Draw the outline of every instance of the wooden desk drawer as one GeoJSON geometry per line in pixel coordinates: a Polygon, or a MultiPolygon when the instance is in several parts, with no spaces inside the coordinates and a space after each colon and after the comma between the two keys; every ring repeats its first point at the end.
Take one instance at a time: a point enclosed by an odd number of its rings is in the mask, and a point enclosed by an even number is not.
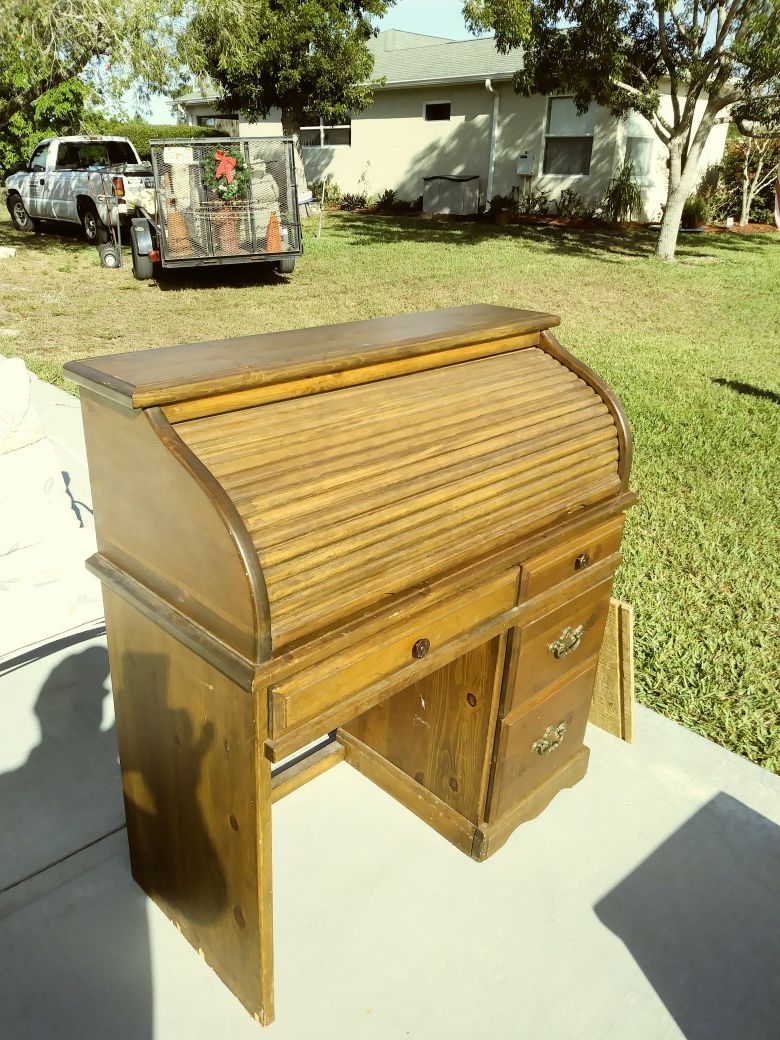
{"type": "Polygon", "coordinates": [[[570,671],[579,667],[585,660],[599,652],[607,619],[613,579],[611,575],[606,579],[527,625],[515,628],[513,655],[509,672],[502,713],[505,717],[534,697],[547,686],[559,681],[570,671]]]}
{"type": "Polygon", "coordinates": [[[500,721],[494,774],[487,817],[491,822],[511,809],[514,804],[544,782],[582,747],[596,673],[596,661],[592,660],[590,667],[549,695],[540,697],[529,703],[526,709],[509,721],[500,721]]]}
{"type": "Polygon", "coordinates": [[[544,552],[524,564],[523,595],[524,601],[545,592],[561,582],[593,566],[619,550],[624,526],[624,516],[619,516],[544,552]]]}
{"type": "MultiPolygon", "coordinates": [[[[482,624],[512,609],[517,600],[518,568],[512,568],[475,587],[428,606],[395,628],[377,633],[342,652],[269,688],[271,734],[273,738],[326,712],[364,689],[402,669],[406,672],[418,661],[420,674],[426,671],[427,657],[482,624]]],[[[412,667],[408,682],[416,682],[416,669],[412,667]]]]}

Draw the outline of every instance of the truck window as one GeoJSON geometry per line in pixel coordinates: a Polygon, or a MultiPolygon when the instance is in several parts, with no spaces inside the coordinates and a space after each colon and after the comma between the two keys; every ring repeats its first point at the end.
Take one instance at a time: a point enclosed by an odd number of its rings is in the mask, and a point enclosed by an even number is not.
{"type": "Polygon", "coordinates": [[[77,145],[68,143],[70,144],[60,144],[58,151],[56,165],[56,170],[67,170],[71,171],[79,169],[79,150],[77,145]]]}
{"type": "Polygon", "coordinates": [[[124,163],[136,164],[137,160],[130,145],[126,142],[120,141],[100,141],[81,144],[79,148],[79,168],[84,169],[96,166],[106,166],[124,163]]]}
{"type": "Polygon", "coordinates": [[[46,167],[49,145],[47,144],[38,147],[33,154],[30,164],[30,170],[36,172],[41,172],[45,171],[46,167]]]}

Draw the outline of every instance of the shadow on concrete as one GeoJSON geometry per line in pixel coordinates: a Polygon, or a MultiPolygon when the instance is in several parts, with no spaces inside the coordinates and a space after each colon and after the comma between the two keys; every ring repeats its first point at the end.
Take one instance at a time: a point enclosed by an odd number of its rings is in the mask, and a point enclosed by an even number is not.
{"type": "Polygon", "coordinates": [[[622,940],[687,1040],[770,1040],[780,1033],[780,827],[729,796],[721,792],[681,827],[648,858],[594,907],[599,920],[622,940]]]}
{"type": "Polygon", "coordinates": [[[731,380],[723,378],[713,378],[712,382],[741,394],[771,401],[775,403],[780,403],[780,393],[758,387],[739,381],[731,380]]]}
{"type": "Polygon", "coordinates": [[[103,705],[108,695],[108,656],[103,646],[92,646],[68,655],[54,667],[40,690],[35,706],[41,737],[22,766],[0,775],[0,892],[37,873],[97,839],[117,826],[116,799],[106,798],[101,786],[119,784],[116,741],[113,727],[102,731],[103,705]]]}

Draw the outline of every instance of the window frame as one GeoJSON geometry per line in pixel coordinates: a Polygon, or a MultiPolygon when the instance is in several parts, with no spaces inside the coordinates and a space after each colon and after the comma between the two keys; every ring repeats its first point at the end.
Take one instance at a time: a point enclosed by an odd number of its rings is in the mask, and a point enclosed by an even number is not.
{"type": "Polygon", "coordinates": [[[629,161],[629,141],[649,141],[651,146],[647,172],[634,171],[634,175],[639,185],[644,186],[653,183],[653,165],[655,157],[655,146],[656,136],[652,134],[641,135],[637,134],[626,134],[623,153],[623,162],[629,161]]]}
{"type": "Polygon", "coordinates": [[[566,178],[582,178],[591,176],[593,146],[596,135],[595,121],[593,131],[589,134],[555,134],[549,132],[551,124],[552,106],[553,101],[574,100],[574,95],[557,94],[555,95],[548,95],[544,123],[544,146],[541,151],[539,176],[543,177],[566,178]],[[589,140],[591,145],[587,172],[565,173],[545,172],[548,143],[551,140],[584,141],[589,140]]]}
{"type": "Polygon", "coordinates": [[[430,122],[434,123],[441,122],[452,122],[452,103],[451,99],[431,99],[423,102],[422,113],[423,122],[430,122]],[[437,105],[448,105],[448,114],[446,118],[437,118],[429,119],[427,113],[428,106],[434,106],[437,105]]]}
{"type": "Polygon", "coordinates": [[[319,141],[316,143],[305,143],[300,139],[301,148],[352,148],[352,117],[348,116],[348,122],[339,124],[326,124],[321,116],[318,124],[312,124],[299,127],[299,134],[304,131],[312,131],[319,132],[319,141]],[[325,137],[328,130],[344,130],[348,131],[349,141],[342,143],[330,143],[326,142],[325,137]]]}

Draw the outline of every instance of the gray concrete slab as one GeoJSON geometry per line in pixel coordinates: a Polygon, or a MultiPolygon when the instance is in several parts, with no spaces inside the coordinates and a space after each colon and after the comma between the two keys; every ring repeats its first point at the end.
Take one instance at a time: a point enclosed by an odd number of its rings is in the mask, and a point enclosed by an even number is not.
{"type": "MultiPolygon", "coordinates": [[[[489,862],[474,864],[350,767],[341,765],[274,806],[274,876],[277,1020],[263,1035],[300,1040],[491,1038],[570,1040],[777,1040],[780,1017],[780,779],[642,708],[638,711],[636,745],[628,746],[591,727],[591,768],[583,783],[559,796],[542,816],[521,828],[489,862]]],[[[0,896],[0,1002],[8,1038],[168,1040],[259,1037],[261,1031],[173,927],[130,880],[122,831],[0,896]]]]}
{"type": "Polygon", "coordinates": [[[92,520],[92,500],[79,399],[31,374],[31,400],[39,416],[42,425],[56,452],[66,484],[85,527],[94,526],[92,520]]]}

